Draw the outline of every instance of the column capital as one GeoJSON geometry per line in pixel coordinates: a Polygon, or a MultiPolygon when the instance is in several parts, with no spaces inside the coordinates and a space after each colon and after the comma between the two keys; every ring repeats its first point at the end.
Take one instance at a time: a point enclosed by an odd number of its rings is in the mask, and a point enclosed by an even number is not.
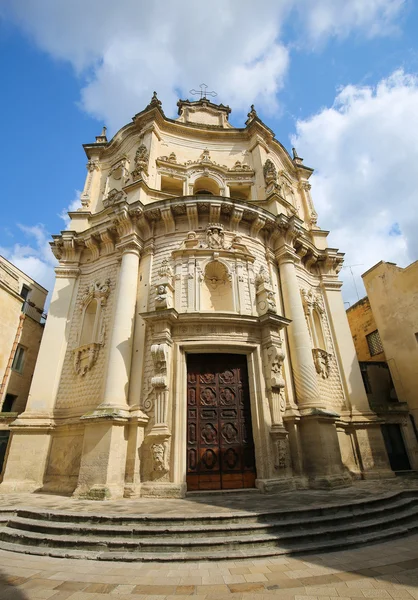
{"type": "Polygon", "coordinates": [[[60,266],[57,266],[55,269],[56,278],[62,278],[75,279],[79,276],[80,272],[80,270],[77,266],[64,265],[60,266]]]}
{"type": "Polygon", "coordinates": [[[275,250],[275,257],[277,262],[279,266],[284,263],[293,263],[295,266],[301,262],[301,258],[297,254],[295,250],[292,246],[287,243],[285,243],[275,250]]]}
{"type": "Polygon", "coordinates": [[[134,254],[140,256],[142,248],[142,244],[139,239],[137,234],[134,233],[129,235],[122,238],[118,244],[116,244],[116,249],[120,251],[122,255],[129,254],[129,253],[134,254]]]}

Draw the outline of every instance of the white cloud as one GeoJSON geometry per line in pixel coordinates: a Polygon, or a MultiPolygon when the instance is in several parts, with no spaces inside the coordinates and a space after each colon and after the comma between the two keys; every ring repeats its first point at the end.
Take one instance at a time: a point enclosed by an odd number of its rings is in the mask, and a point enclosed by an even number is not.
{"type": "Polygon", "coordinates": [[[6,247],[0,247],[0,254],[2,255],[24,272],[51,292],[54,284],[54,268],[57,262],[50,249],[49,242],[51,238],[44,225],[40,224],[29,226],[18,224],[19,228],[23,233],[28,242],[27,245],[16,243],[14,245],[6,247]]]}
{"type": "Polygon", "coordinates": [[[300,17],[304,24],[308,33],[309,39],[312,43],[323,42],[328,36],[345,38],[353,31],[357,31],[369,38],[391,34],[397,32],[396,19],[405,5],[405,0],[323,0],[319,1],[303,0],[297,3],[300,13],[300,17]]]}
{"type": "MultiPolygon", "coordinates": [[[[332,107],[324,109],[307,120],[297,122],[297,134],[292,140],[306,164],[319,168],[311,178],[313,198],[319,215],[319,224],[325,229],[331,229],[329,240],[331,246],[338,247],[346,253],[346,265],[360,265],[353,268],[360,295],[365,294],[360,275],[380,260],[392,261],[403,267],[418,257],[418,228],[417,193],[414,175],[418,158],[416,135],[418,128],[418,78],[398,70],[374,87],[363,87],[349,85],[340,90],[332,107]]],[[[357,300],[349,268],[341,272],[346,284],[345,298],[352,302],[357,300]]]]}
{"type": "Polygon", "coordinates": [[[82,206],[80,198],[81,194],[81,190],[75,190],[75,196],[68,206],[61,211],[58,216],[64,221],[65,225],[65,229],[69,229],[71,220],[67,212],[77,211],[82,206]]]}
{"type": "Polygon", "coordinates": [[[16,22],[33,37],[38,46],[56,58],[69,61],[82,79],[81,105],[88,113],[106,121],[112,132],[124,124],[149,101],[154,89],[158,91],[168,113],[172,117],[179,91],[187,97],[189,90],[204,81],[219,92],[219,100],[230,103],[235,109],[244,111],[254,102],[261,111],[272,112],[278,109],[277,94],[283,86],[289,63],[289,50],[281,39],[282,28],[291,22],[299,38],[296,42],[322,42],[331,36],[344,37],[355,30],[369,36],[391,33],[405,0],[265,0],[259,0],[256,4],[251,0],[214,0],[209,3],[197,3],[193,0],[185,0],[180,4],[167,0],[124,0],[116,3],[112,0],[19,0],[4,0],[0,13],[16,22]]]}
{"type": "MultiPolygon", "coordinates": [[[[20,224],[17,225],[26,240],[26,244],[18,243],[7,246],[0,246],[0,254],[2,255],[24,272],[47,289],[50,292],[48,296],[47,307],[49,305],[49,301],[55,280],[54,268],[58,263],[51,250],[49,243],[52,239],[44,224],[41,223],[31,226],[20,224]]],[[[68,211],[74,211],[81,207],[80,196],[81,192],[76,189],[74,198],[70,203],[58,216],[63,220],[67,230],[70,222],[68,215],[68,211]]]]}

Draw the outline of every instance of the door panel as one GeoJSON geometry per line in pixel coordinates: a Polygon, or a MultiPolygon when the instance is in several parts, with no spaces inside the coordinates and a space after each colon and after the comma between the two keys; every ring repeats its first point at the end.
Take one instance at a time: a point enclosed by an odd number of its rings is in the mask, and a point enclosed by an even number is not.
{"type": "Polygon", "coordinates": [[[188,490],[234,489],[255,486],[255,469],[254,446],[252,434],[246,358],[240,355],[214,354],[188,356],[187,396],[187,437],[187,482],[188,490]]]}

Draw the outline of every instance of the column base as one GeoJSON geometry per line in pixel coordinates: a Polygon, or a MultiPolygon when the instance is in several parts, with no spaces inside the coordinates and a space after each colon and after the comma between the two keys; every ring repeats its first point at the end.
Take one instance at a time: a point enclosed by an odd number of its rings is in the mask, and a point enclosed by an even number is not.
{"type": "Polygon", "coordinates": [[[186,483],[177,484],[169,482],[169,483],[146,482],[141,484],[141,497],[162,498],[185,498],[187,489],[186,483]]]}
{"type": "Polygon", "coordinates": [[[303,471],[308,480],[310,488],[323,488],[344,487],[352,484],[352,478],[347,468],[343,466],[335,421],[338,415],[318,410],[302,417],[299,424],[303,454],[303,471]]]}
{"type": "Polygon", "coordinates": [[[348,487],[352,485],[353,481],[351,475],[348,473],[342,473],[344,474],[336,475],[321,476],[309,478],[309,488],[314,489],[331,489],[335,488],[348,487]]]}
{"type": "Polygon", "coordinates": [[[80,498],[99,500],[123,498],[125,483],[126,459],[127,448],[126,421],[122,420],[92,417],[86,420],[85,427],[82,453],[78,478],[78,483],[73,495],[80,498]]]}
{"type": "Polygon", "coordinates": [[[255,485],[262,493],[267,494],[275,494],[284,491],[290,491],[296,489],[296,483],[294,478],[288,477],[273,479],[258,479],[255,481],[255,485]]]}
{"type": "Polygon", "coordinates": [[[73,494],[73,497],[80,498],[80,499],[97,500],[101,501],[106,500],[120,499],[124,497],[123,490],[120,485],[93,485],[90,489],[86,490],[80,490],[76,489],[73,494]]]}

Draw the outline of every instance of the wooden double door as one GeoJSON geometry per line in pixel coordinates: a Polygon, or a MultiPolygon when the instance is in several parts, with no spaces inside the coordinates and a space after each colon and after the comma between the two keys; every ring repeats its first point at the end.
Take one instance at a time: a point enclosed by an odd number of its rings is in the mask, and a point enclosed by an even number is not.
{"type": "Polygon", "coordinates": [[[191,354],[187,358],[187,490],[206,490],[233,489],[254,487],[256,474],[253,436],[252,432],[246,356],[241,355],[221,354],[191,354]]]}

